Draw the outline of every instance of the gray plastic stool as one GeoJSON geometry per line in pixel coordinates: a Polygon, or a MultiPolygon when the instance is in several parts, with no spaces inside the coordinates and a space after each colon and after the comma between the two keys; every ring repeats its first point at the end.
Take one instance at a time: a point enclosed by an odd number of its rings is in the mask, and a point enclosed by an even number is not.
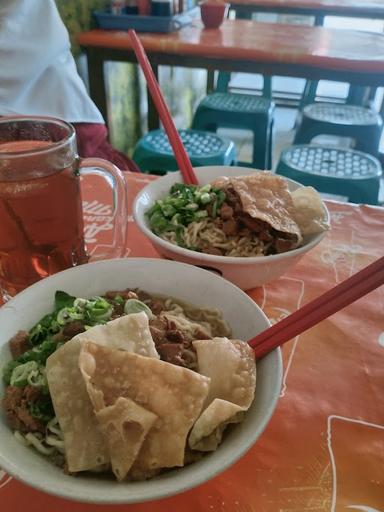
{"type": "Polygon", "coordinates": [[[282,151],[276,173],[285,176],[308,186],[312,186],[320,192],[347,197],[350,202],[359,203],[378,204],[379,189],[382,172],[380,162],[372,156],[359,151],[340,149],[332,147],[312,145],[297,145],[282,151]]]}
{"type": "Polygon", "coordinates": [[[330,135],[355,139],[355,144],[354,149],[365,152],[378,157],[379,146],[383,125],[382,117],[376,112],[363,107],[352,105],[339,105],[328,103],[315,103],[306,106],[302,111],[301,116],[301,120],[294,139],[294,144],[303,144],[310,143],[314,137],[321,135],[330,135]]]}

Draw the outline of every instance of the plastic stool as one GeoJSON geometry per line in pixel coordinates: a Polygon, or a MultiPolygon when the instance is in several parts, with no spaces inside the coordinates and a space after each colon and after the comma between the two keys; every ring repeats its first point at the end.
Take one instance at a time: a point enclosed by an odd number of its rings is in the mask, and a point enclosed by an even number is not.
{"type": "Polygon", "coordinates": [[[316,103],[305,106],[302,111],[301,116],[301,121],[296,133],[294,140],[294,144],[301,144],[310,143],[315,136],[322,135],[331,135],[354,138],[355,142],[355,149],[377,156],[383,124],[381,116],[372,110],[353,105],[340,105],[325,103],[316,103]]]}
{"type": "MultiPolygon", "coordinates": [[[[179,133],[191,160],[192,165],[196,167],[214,165],[236,165],[236,151],[234,143],[215,134],[207,132],[192,130],[180,130],[179,133]]],[[[149,172],[162,175],[169,171],[175,171],[179,169],[167,136],[163,130],[155,130],[148,133],[138,141],[134,150],[133,159],[143,172],[149,172]]]]}
{"type": "Polygon", "coordinates": [[[349,202],[373,204],[377,204],[381,177],[382,173],[380,162],[372,156],[359,151],[339,149],[332,147],[312,145],[297,145],[283,151],[275,174],[282,175],[297,181],[306,186],[312,186],[320,192],[348,197],[349,202]]]}
{"type": "Polygon", "coordinates": [[[254,136],[252,166],[261,169],[270,169],[272,165],[272,136],[274,104],[268,99],[248,94],[226,93],[213,93],[206,96],[200,103],[195,114],[192,125],[193,129],[216,131],[219,127],[223,127],[252,130],[254,136]]]}

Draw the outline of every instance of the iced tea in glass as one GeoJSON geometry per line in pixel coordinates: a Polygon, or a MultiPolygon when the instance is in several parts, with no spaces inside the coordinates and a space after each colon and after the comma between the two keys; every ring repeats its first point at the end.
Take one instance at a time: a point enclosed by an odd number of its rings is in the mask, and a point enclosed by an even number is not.
{"type": "Polygon", "coordinates": [[[91,173],[86,167],[99,167],[98,173],[108,174],[108,181],[113,183],[115,199],[118,199],[115,214],[115,233],[113,254],[105,256],[121,256],[124,251],[126,215],[124,178],[119,170],[110,163],[100,159],[81,160],[77,155],[75,131],[71,125],[60,120],[47,118],[15,118],[0,118],[0,290],[5,300],[40,279],[67,268],[87,262],[88,256],[84,241],[84,228],[80,184],[80,173],[91,173]]]}

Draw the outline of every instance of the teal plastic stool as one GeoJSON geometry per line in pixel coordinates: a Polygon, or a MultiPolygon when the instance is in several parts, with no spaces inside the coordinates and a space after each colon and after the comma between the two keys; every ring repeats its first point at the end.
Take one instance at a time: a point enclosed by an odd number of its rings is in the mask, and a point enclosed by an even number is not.
{"type": "Polygon", "coordinates": [[[272,163],[272,143],[273,121],[274,104],[269,99],[249,94],[227,93],[216,92],[208,95],[200,102],[195,114],[192,125],[192,129],[207,130],[214,132],[220,127],[243,129],[247,129],[253,132],[253,149],[252,166],[259,169],[271,169],[272,163]]]}
{"type": "MultiPolygon", "coordinates": [[[[223,165],[230,166],[236,164],[236,151],[234,143],[219,136],[208,132],[193,130],[180,130],[179,133],[187,152],[194,167],[214,165],[223,165]]],[[[173,154],[173,151],[167,136],[163,130],[153,130],[142,137],[136,145],[133,155],[133,159],[138,166],[142,171],[162,175],[169,171],[174,171],[178,170],[178,166],[173,154]]]]}
{"type": "Polygon", "coordinates": [[[306,186],[312,186],[320,192],[347,197],[349,202],[377,205],[382,172],[380,162],[374,157],[359,151],[340,149],[333,147],[310,145],[297,145],[283,151],[275,173],[292,179],[306,186]]]}
{"type": "Polygon", "coordinates": [[[296,132],[294,140],[294,144],[306,144],[311,142],[314,137],[321,135],[330,135],[346,137],[354,139],[355,143],[354,149],[377,156],[379,152],[379,146],[383,125],[382,118],[377,112],[363,107],[352,105],[339,105],[328,103],[314,103],[305,107],[302,112],[300,124],[296,132]]]}

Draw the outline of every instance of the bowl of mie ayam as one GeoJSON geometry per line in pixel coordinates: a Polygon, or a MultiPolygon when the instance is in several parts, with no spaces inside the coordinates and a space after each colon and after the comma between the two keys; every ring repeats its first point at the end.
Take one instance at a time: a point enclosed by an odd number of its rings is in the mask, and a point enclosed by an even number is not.
{"type": "MultiPolygon", "coordinates": [[[[287,233],[280,233],[279,243],[287,244],[289,236],[293,248],[280,253],[281,248],[270,248],[268,255],[263,255],[257,244],[249,252],[249,230],[246,225],[242,224],[248,234],[232,238],[234,249],[226,253],[222,247],[229,243],[220,239],[216,246],[212,242],[206,252],[200,249],[192,250],[184,243],[178,244],[170,239],[175,236],[172,225],[175,218],[163,219],[161,208],[165,211],[172,203],[159,204],[170,194],[171,187],[182,182],[181,172],[170,173],[153,181],[137,194],[134,204],[133,213],[137,225],[159,253],[167,258],[213,270],[245,291],[266,284],[281,276],[303,256],[322,240],[329,226],[329,213],[318,193],[310,187],[304,187],[299,183],[268,172],[247,168],[223,166],[211,166],[194,168],[200,187],[212,183],[225,191],[229,188],[236,188],[244,207],[247,211],[248,222],[255,222],[271,230],[277,240],[280,229],[287,233]],[[166,224],[164,232],[160,233],[153,228],[154,223],[147,213],[152,212],[156,202],[160,213],[160,221],[166,224]]],[[[191,244],[201,243],[203,236],[209,239],[211,229],[218,231],[214,225],[204,227],[205,218],[201,218],[184,229],[188,236],[193,240],[191,244]]],[[[207,213],[201,211],[205,207],[201,205],[197,215],[207,213]]],[[[269,242],[261,242],[260,247],[268,247],[269,242]]],[[[223,224],[233,223],[233,218],[223,224]]],[[[216,218],[215,222],[221,221],[216,218]]]]}
{"type": "MultiPolygon", "coordinates": [[[[12,476],[42,491],[72,500],[97,503],[136,503],[171,496],[204,483],[229,467],[250,449],[257,450],[257,445],[252,447],[267,425],[277,404],[282,378],[282,366],[280,350],[278,348],[256,363],[256,386],[248,409],[238,417],[241,421],[228,426],[224,432],[222,441],[214,451],[207,451],[194,462],[180,467],[170,467],[149,479],[140,481],[117,481],[111,473],[78,472],[74,475],[68,474],[30,446],[21,444],[10,427],[3,409],[0,418],[0,466],[12,476]]],[[[228,338],[216,339],[209,343],[228,344],[230,340],[247,340],[268,327],[268,320],[260,309],[246,294],[229,282],[210,272],[185,264],[157,259],[122,259],[91,263],[58,273],[35,284],[19,294],[0,309],[0,358],[2,371],[11,358],[8,341],[20,330],[29,330],[45,315],[52,312],[54,294],[59,290],[75,297],[87,298],[102,295],[109,290],[121,290],[136,288],[164,297],[173,297],[186,304],[191,304],[205,312],[214,304],[232,331],[228,338]]],[[[116,350],[82,340],[82,368],[84,379],[89,377],[87,387],[93,401],[85,405],[96,414],[99,389],[94,388],[98,378],[93,359],[89,357],[93,350],[101,354],[101,366],[110,357],[150,360],[143,355],[130,354],[127,347],[116,345],[117,341],[113,338],[116,350]]],[[[48,358],[47,374],[51,373],[48,390],[52,393],[59,382],[51,377],[61,349],[65,355],[60,362],[66,369],[71,353],[66,349],[75,343],[70,339],[48,358]]],[[[189,377],[200,378],[211,394],[211,384],[215,379],[196,375],[195,371],[175,366],[175,385],[169,386],[184,394],[188,404],[189,389],[180,388],[180,376],[187,372],[189,377]]],[[[106,367],[109,374],[103,374],[107,388],[123,378],[122,388],[130,388],[125,382],[122,367],[106,367]]],[[[229,381],[232,373],[228,371],[228,380],[224,374],[231,366],[218,368],[216,363],[208,362],[208,373],[216,369],[221,377],[229,381]]],[[[146,314],[142,311],[107,322],[102,330],[117,321],[138,318],[142,321],[146,314]]],[[[114,407],[125,401],[120,396],[115,404],[100,411],[97,421],[101,424],[101,416],[107,417],[114,407]]],[[[73,375],[66,372],[61,377],[69,386],[73,375]]],[[[135,405],[149,408],[151,396],[135,405]]],[[[78,386],[70,400],[81,400],[78,386]]],[[[242,378],[252,379],[249,368],[242,372],[242,378]]],[[[183,441],[186,447],[197,420],[183,441]]],[[[57,416],[64,403],[54,402],[57,416]]],[[[162,420],[166,423],[175,419],[171,413],[162,420]]],[[[152,359],[151,364],[162,365],[170,363],[152,359]]],[[[112,458],[114,445],[107,444],[112,458]]],[[[1,383],[0,395],[4,397],[4,383],[1,383]]],[[[80,358],[76,358],[74,365],[80,367],[80,358]]],[[[84,433],[84,443],[88,440],[89,434],[84,433]]],[[[167,371],[165,378],[169,379],[172,372],[167,371]]],[[[92,342],[102,343],[92,336],[92,342]]],[[[153,411],[144,411],[150,417],[153,411]]]]}

